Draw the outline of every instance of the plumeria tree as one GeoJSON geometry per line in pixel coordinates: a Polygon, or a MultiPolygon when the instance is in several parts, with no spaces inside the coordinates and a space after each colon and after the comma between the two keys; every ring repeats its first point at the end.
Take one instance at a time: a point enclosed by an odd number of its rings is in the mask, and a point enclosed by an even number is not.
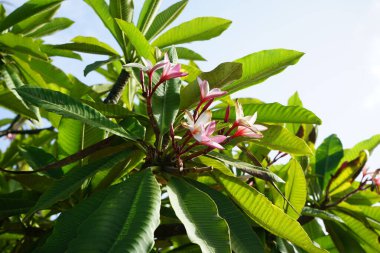
{"type": "MultiPolygon", "coordinates": [[[[145,0],[136,25],[132,23],[134,10],[132,0],[85,1],[98,15],[120,46],[121,53],[93,37],[76,37],[71,44],[46,45],[41,38],[51,27],[52,18],[61,1],[45,0],[30,0],[8,15],[1,4],[0,35],[0,105],[15,114],[13,118],[0,118],[0,138],[12,141],[0,155],[0,252],[377,252],[379,248],[380,218],[380,169],[365,167],[370,154],[380,143],[380,135],[373,136],[346,150],[334,133],[316,147],[317,126],[321,124],[320,118],[304,107],[297,93],[290,97],[287,105],[264,102],[254,97],[232,98],[232,93],[257,84],[297,63],[304,53],[285,49],[266,50],[250,54],[234,61],[222,63],[209,72],[203,72],[195,62],[204,59],[196,52],[176,45],[198,40],[206,40],[221,34],[231,22],[209,17],[197,18],[162,32],[181,12],[188,1],[178,2],[156,15],[161,1],[145,0]],[[72,51],[108,55],[109,59],[88,65],[84,72],[97,71],[110,82],[94,86],[87,85],[53,65],[52,56],[81,58],[72,51]]],[[[63,18],[65,25],[52,27],[66,28],[70,22],[63,18]]]]}

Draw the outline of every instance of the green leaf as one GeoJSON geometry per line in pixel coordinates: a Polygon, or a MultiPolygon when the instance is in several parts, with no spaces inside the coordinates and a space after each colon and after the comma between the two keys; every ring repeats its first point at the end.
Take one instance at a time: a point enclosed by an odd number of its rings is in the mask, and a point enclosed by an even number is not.
{"type": "Polygon", "coordinates": [[[60,49],[55,47],[55,45],[43,44],[40,45],[41,50],[49,56],[59,56],[71,58],[79,60],[82,60],[81,56],[78,54],[70,50],[60,49]]]}
{"type": "Polygon", "coordinates": [[[117,51],[107,44],[98,40],[97,38],[91,37],[78,36],[72,39],[73,43],[71,43],[56,45],[54,47],[59,49],[63,49],[76,51],[86,53],[94,54],[107,55],[114,56],[118,56],[119,54],[117,51]]]}
{"type": "Polygon", "coordinates": [[[61,179],[57,181],[47,190],[43,193],[34,207],[29,211],[28,215],[30,215],[38,210],[47,209],[59,201],[69,198],[71,194],[78,190],[85,180],[91,176],[93,176],[97,171],[110,169],[118,164],[124,160],[127,155],[132,151],[126,150],[104,158],[98,160],[81,167],[77,167],[71,170],[61,179]]]}
{"type": "Polygon", "coordinates": [[[208,40],[215,37],[219,36],[222,32],[228,28],[232,21],[224,19],[215,17],[200,17],[183,23],[177,26],[170,29],[158,37],[151,45],[161,48],[173,45],[186,43],[195,41],[208,40]]]}
{"type": "MultiPolygon", "coordinates": [[[[80,121],[68,118],[63,117],[60,121],[58,129],[57,144],[57,153],[58,159],[62,159],[68,156],[76,153],[84,148],[83,145],[84,124],[80,121]]],[[[80,161],[78,161],[67,165],[62,169],[66,172],[80,163],[80,161]]]]}
{"type": "Polygon", "coordinates": [[[359,174],[367,161],[369,155],[367,151],[361,151],[359,155],[356,159],[342,165],[333,176],[330,180],[329,185],[329,190],[331,195],[333,195],[343,191],[349,188],[354,180],[359,174]]]}
{"type": "Polygon", "coordinates": [[[296,210],[295,210],[286,202],[284,203],[285,207],[284,210],[291,218],[298,219],[306,202],[307,192],[307,186],[305,176],[302,168],[299,163],[295,159],[291,159],[289,163],[289,167],[287,171],[288,177],[285,186],[285,197],[291,204],[296,210]]]}
{"type": "Polygon", "coordinates": [[[150,61],[154,63],[155,62],[154,53],[154,49],[149,43],[144,36],[133,23],[130,23],[120,19],[116,19],[118,25],[133,46],[136,50],[138,54],[138,55],[150,60],[150,61]]]}
{"type": "Polygon", "coordinates": [[[58,253],[69,252],[148,252],[152,249],[154,242],[154,231],[159,223],[159,215],[161,194],[159,186],[156,181],[153,174],[150,170],[146,170],[133,175],[120,184],[115,185],[95,194],[88,199],[82,202],[70,210],[63,212],[58,219],[51,235],[46,242],[41,248],[37,249],[36,253],[54,252],[58,253]]]}
{"type": "Polygon", "coordinates": [[[0,37],[0,45],[4,46],[6,50],[10,50],[12,53],[17,52],[19,52],[34,56],[41,59],[46,60],[47,58],[46,54],[42,53],[41,51],[38,43],[36,42],[31,38],[27,37],[23,37],[19,35],[10,33],[8,32],[9,33],[1,34],[0,37]]]}
{"type": "Polygon", "coordinates": [[[377,220],[375,221],[380,222],[380,206],[360,206],[361,211],[362,209],[363,214],[372,219],[377,220]]]}
{"type": "Polygon", "coordinates": [[[137,26],[138,30],[140,30],[144,35],[151,25],[154,19],[162,1],[163,0],[145,0],[138,19],[137,26]]]}
{"type": "Polygon", "coordinates": [[[128,133],[115,123],[111,121],[95,109],[71,97],[60,92],[38,88],[21,87],[16,90],[20,95],[30,103],[51,112],[70,118],[78,120],[89,125],[95,126],[120,136],[131,140],[135,140],[135,137],[128,133]]]}
{"type": "Polygon", "coordinates": [[[256,144],[265,147],[276,150],[278,150],[296,155],[311,155],[313,154],[311,150],[305,141],[289,132],[286,128],[276,125],[270,125],[267,130],[263,132],[264,137],[255,141],[256,144]]]}
{"type": "Polygon", "coordinates": [[[300,224],[295,220],[286,214],[279,208],[272,204],[270,200],[260,193],[254,188],[246,184],[236,177],[231,177],[214,170],[213,175],[218,182],[222,185],[231,199],[254,221],[273,234],[285,239],[300,247],[310,253],[317,252],[326,252],[326,251],[315,246],[300,224]]]}
{"type": "Polygon", "coordinates": [[[11,67],[3,64],[0,68],[0,73],[5,84],[8,89],[8,92],[5,91],[3,92],[0,91],[0,99],[1,97],[5,98],[1,100],[0,104],[8,108],[24,115],[35,120],[39,120],[39,113],[37,108],[29,107],[15,89],[24,85],[23,83],[15,71],[11,67]]]}
{"type": "Polygon", "coordinates": [[[343,147],[341,142],[339,138],[334,134],[326,138],[316,151],[316,171],[321,189],[324,189],[331,177],[331,176],[336,169],[340,161],[343,156],[343,147]]]}
{"type": "Polygon", "coordinates": [[[1,220],[5,218],[10,216],[22,214],[27,212],[36,202],[38,198],[38,194],[34,192],[23,190],[19,190],[14,192],[5,194],[0,194],[0,218],[1,220]]]}
{"type": "MultiPolygon", "coordinates": [[[[20,153],[23,159],[35,170],[36,170],[42,167],[51,163],[54,163],[56,160],[54,156],[43,149],[31,146],[27,146],[26,145],[19,147],[20,153]]],[[[51,170],[47,171],[46,170],[46,174],[53,178],[59,178],[63,176],[63,171],[59,168],[51,170]]]]}
{"type": "Polygon", "coordinates": [[[305,206],[302,210],[302,215],[307,216],[320,218],[324,220],[328,220],[340,223],[343,223],[343,220],[338,216],[332,213],[325,210],[322,210],[305,206]]]}
{"type": "Polygon", "coordinates": [[[141,115],[134,112],[132,112],[120,105],[116,104],[106,104],[102,102],[95,102],[87,100],[82,100],[82,102],[83,102],[99,111],[100,112],[107,117],[112,118],[119,118],[132,117],[137,116],[142,118],[146,118],[146,116],[141,115]]]}
{"type": "Polygon", "coordinates": [[[208,156],[218,160],[222,162],[227,165],[232,166],[249,174],[253,176],[257,177],[266,181],[283,183],[284,181],[279,177],[275,174],[266,169],[235,159],[232,158],[224,154],[215,152],[216,151],[212,151],[207,154],[207,156],[208,156]]]}
{"type": "Polygon", "coordinates": [[[205,193],[199,190],[181,178],[172,177],[167,185],[170,202],[177,216],[185,226],[189,239],[200,246],[203,252],[231,252],[229,228],[227,222],[219,215],[217,207],[214,201],[205,193]]]}
{"type": "MultiPolygon", "coordinates": [[[[180,59],[182,59],[196,61],[196,60],[201,61],[206,61],[206,59],[201,56],[201,55],[190,49],[183,47],[176,47],[177,52],[179,60],[180,59]]],[[[166,49],[162,50],[165,51],[165,50],[166,49]]]]}
{"type": "Polygon", "coordinates": [[[27,34],[27,36],[34,37],[40,37],[52,34],[53,33],[60,30],[63,30],[71,26],[71,25],[75,22],[67,18],[54,18],[49,22],[43,25],[37,29],[27,34]]]}
{"type": "Polygon", "coordinates": [[[134,7],[133,0],[110,0],[109,9],[112,16],[112,17],[124,20],[128,22],[132,22],[133,17],[134,7]]]}
{"type": "MultiPolygon", "coordinates": [[[[304,108],[297,106],[285,106],[278,103],[262,103],[258,104],[251,103],[247,104],[243,104],[243,107],[245,115],[252,115],[257,112],[257,122],[276,123],[297,123],[318,124],[322,123],[320,119],[312,112],[304,108]]],[[[225,108],[222,108],[213,113],[213,117],[216,119],[223,119],[225,114],[225,108]]],[[[235,108],[231,108],[230,113],[230,120],[235,120],[235,108]]]]}
{"type": "Polygon", "coordinates": [[[99,68],[104,65],[108,64],[114,61],[119,60],[119,57],[113,57],[106,60],[99,61],[95,61],[95,62],[86,66],[84,70],[84,76],[87,76],[87,74],[99,68]]]}
{"type": "Polygon", "coordinates": [[[154,19],[149,29],[146,33],[146,37],[148,41],[149,40],[155,37],[174,21],[180,14],[188,3],[188,0],[184,0],[176,3],[172,5],[163,11],[158,14],[154,19]]]}
{"type": "Polygon", "coordinates": [[[349,229],[350,233],[354,234],[356,239],[365,250],[365,252],[371,253],[372,252],[374,253],[378,251],[379,245],[379,235],[374,231],[369,228],[364,224],[350,215],[347,214],[342,212],[334,211],[333,213],[339,216],[343,220],[345,224],[349,229]]]}
{"type": "Polygon", "coordinates": [[[258,253],[264,253],[264,248],[258,236],[254,231],[246,218],[230,199],[223,194],[215,190],[195,181],[190,181],[190,183],[211,197],[216,204],[220,215],[223,218],[227,221],[231,236],[231,247],[234,252],[245,253],[249,253],[253,252],[258,253]]]}
{"type": "MultiPolygon", "coordinates": [[[[157,122],[161,134],[164,135],[169,131],[170,127],[174,122],[179,110],[180,100],[180,94],[181,82],[179,78],[175,78],[167,81],[161,84],[157,89],[153,95],[152,100],[152,107],[153,115],[157,122]]],[[[174,46],[168,53],[169,58],[173,63],[177,63],[178,59],[174,46]]]]}
{"type": "Polygon", "coordinates": [[[339,252],[350,253],[366,253],[363,249],[359,244],[358,242],[358,238],[355,237],[346,226],[329,221],[324,220],[324,224],[335,245],[339,252]]]}
{"type": "Polygon", "coordinates": [[[38,12],[38,13],[27,18],[20,22],[19,22],[12,27],[11,32],[17,34],[26,34],[36,29],[42,25],[49,22],[52,18],[61,5],[59,4],[50,7],[42,11],[38,12]]]}
{"type": "MultiPolygon", "coordinates": [[[[239,63],[228,62],[218,65],[216,68],[209,72],[203,72],[198,76],[203,80],[208,80],[210,87],[210,89],[215,88],[222,88],[224,91],[224,87],[233,81],[239,79],[242,74],[242,65],[239,63]]],[[[195,81],[190,83],[185,87],[181,91],[181,103],[180,108],[182,109],[187,108],[192,105],[200,99],[200,91],[198,82],[195,81]]]]}
{"type": "Polygon", "coordinates": [[[63,1],[61,0],[30,0],[25,3],[21,6],[8,15],[0,24],[0,31],[2,31],[24,20],[45,10],[54,6],[60,5],[59,4],[63,1]]]}
{"type": "Polygon", "coordinates": [[[380,133],[358,143],[353,147],[349,149],[344,151],[344,155],[341,161],[340,165],[345,162],[348,162],[353,160],[357,158],[362,150],[367,150],[371,154],[374,149],[380,144],[380,133]]]}
{"type": "Polygon", "coordinates": [[[104,0],[84,0],[96,13],[98,16],[102,21],[105,26],[111,33],[119,44],[121,48],[125,47],[122,34],[116,23],[109,10],[109,6],[107,4],[104,0]]]}
{"type": "Polygon", "coordinates": [[[242,78],[236,81],[225,87],[225,89],[231,94],[239,90],[246,88],[264,81],[271,76],[279,73],[289,66],[297,63],[304,53],[299,52],[291,50],[281,49],[275,49],[271,50],[266,50],[254,53],[246,56],[235,61],[242,64],[243,64],[243,73],[242,78]]]}

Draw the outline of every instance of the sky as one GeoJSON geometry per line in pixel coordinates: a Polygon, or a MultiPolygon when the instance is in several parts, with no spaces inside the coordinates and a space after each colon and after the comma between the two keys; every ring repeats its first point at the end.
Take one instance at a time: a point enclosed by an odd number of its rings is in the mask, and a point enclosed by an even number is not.
{"type": "MultiPolygon", "coordinates": [[[[305,106],[322,119],[323,123],[319,128],[318,143],[334,132],[342,141],[345,148],[351,147],[360,141],[380,132],[380,1],[372,0],[332,0],[290,0],[286,1],[278,0],[237,0],[233,1],[221,0],[190,0],[188,5],[173,26],[200,16],[214,16],[229,19],[232,23],[228,30],[218,37],[209,41],[195,42],[185,46],[195,50],[208,60],[199,64],[203,70],[207,71],[212,69],[222,62],[232,61],[254,52],[268,49],[283,48],[296,50],[306,53],[299,62],[294,66],[260,84],[236,93],[235,97],[255,97],[267,102],[279,102],[286,105],[287,100],[294,92],[298,92],[305,106]]],[[[96,37],[120,50],[108,32],[92,11],[82,0],[66,0],[56,16],[68,17],[76,22],[70,28],[46,38],[47,43],[65,43],[78,35],[91,36],[96,37]]],[[[104,79],[96,73],[90,73],[87,77],[83,77],[83,68],[96,60],[106,59],[104,56],[91,56],[83,54],[83,61],[54,58],[55,64],[64,70],[75,75],[88,84],[102,83],[104,79]]],[[[373,169],[380,167],[380,147],[373,153],[368,165],[373,169]]],[[[160,11],[177,1],[164,0],[160,11]]],[[[142,1],[135,1],[135,12],[140,10],[142,1]]],[[[12,0],[13,6],[19,6],[25,0],[12,0]]],[[[8,10],[14,8],[8,5],[8,10]]],[[[0,114],[6,114],[3,110],[0,114]]]]}

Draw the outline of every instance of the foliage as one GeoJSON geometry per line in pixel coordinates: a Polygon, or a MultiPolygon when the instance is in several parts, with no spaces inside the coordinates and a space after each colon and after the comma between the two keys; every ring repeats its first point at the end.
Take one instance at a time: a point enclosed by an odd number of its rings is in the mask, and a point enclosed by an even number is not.
{"type": "Polygon", "coordinates": [[[285,49],[264,50],[219,65],[209,72],[203,72],[195,63],[204,59],[200,54],[179,44],[212,39],[227,29],[232,21],[214,17],[199,17],[170,28],[171,23],[180,15],[188,1],[182,0],[159,12],[161,0],[145,0],[136,22],[132,23],[135,12],[133,0],[84,0],[100,19],[120,47],[113,48],[96,37],[77,36],[72,41],[54,45],[46,44],[42,37],[69,27],[73,22],[66,18],[54,18],[62,0],[30,0],[6,16],[4,7],[0,4],[0,105],[15,114],[14,118],[0,118],[0,137],[10,139],[11,143],[0,156],[0,252],[328,252],[375,252],[379,249],[380,227],[380,170],[369,170],[364,166],[371,153],[380,143],[380,135],[376,135],[346,150],[337,136],[333,134],[316,147],[317,126],[322,123],[319,117],[304,107],[297,92],[290,98],[288,105],[264,102],[254,98],[230,99],[234,92],[261,83],[298,62],[304,53],[285,49]],[[105,76],[111,84],[88,86],[54,66],[52,55],[81,60],[79,53],[100,54],[107,58],[88,65],[83,74],[95,71],[105,76]]]}

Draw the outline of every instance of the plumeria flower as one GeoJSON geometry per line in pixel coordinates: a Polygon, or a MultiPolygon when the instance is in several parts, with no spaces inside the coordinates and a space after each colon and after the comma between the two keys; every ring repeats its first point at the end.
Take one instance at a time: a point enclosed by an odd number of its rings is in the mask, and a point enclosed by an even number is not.
{"type": "Polygon", "coordinates": [[[196,122],[193,117],[193,116],[189,111],[185,111],[185,118],[187,122],[183,124],[184,127],[189,129],[191,133],[195,140],[202,144],[213,148],[224,149],[219,143],[223,142],[227,137],[222,135],[210,136],[215,132],[216,122],[211,120],[211,115],[212,117],[211,111],[207,110],[200,115],[196,122]]]}
{"type": "Polygon", "coordinates": [[[238,126],[237,130],[234,134],[233,137],[238,137],[240,136],[254,138],[262,138],[263,136],[263,134],[259,132],[255,131],[254,131],[250,128],[243,126],[238,126]]]}
{"type": "Polygon", "coordinates": [[[218,88],[214,88],[210,90],[208,81],[200,79],[198,76],[197,80],[200,88],[201,96],[201,102],[203,102],[218,97],[225,95],[228,92],[222,90],[218,88]]]}
{"type": "Polygon", "coordinates": [[[155,71],[159,69],[164,67],[165,65],[170,64],[170,62],[167,54],[165,54],[164,58],[165,59],[161,61],[156,63],[154,66],[151,61],[142,57],[141,58],[141,62],[142,60],[143,64],[137,63],[129,63],[124,65],[124,67],[133,67],[138,68],[142,71],[145,72],[151,77],[155,71]]]}
{"type": "MultiPolygon", "coordinates": [[[[258,124],[254,124],[257,118],[257,112],[255,112],[255,114],[251,116],[244,116],[242,105],[236,100],[235,103],[236,118],[235,123],[237,125],[240,127],[245,127],[250,129],[252,131],[250,132],[256,133],[262,136],[260,132],[263,131],[267,130],[267,127],[258,124]]],[[[243,131],[246,132],[248,134],[247,130],[243,131]]],[[[239,132],[239,127],[238,130],[239,132]]]]}
{"type": "Polygon", "coordinates": [[[181,72],[181,65],[179,64],[174,64],[169,62],[168,61],[163,67],[163,71],[160,80],[160,82],[163,82],[173,78],[181,77],[186,76],[189,74],[185,72],[181,72]]]}

